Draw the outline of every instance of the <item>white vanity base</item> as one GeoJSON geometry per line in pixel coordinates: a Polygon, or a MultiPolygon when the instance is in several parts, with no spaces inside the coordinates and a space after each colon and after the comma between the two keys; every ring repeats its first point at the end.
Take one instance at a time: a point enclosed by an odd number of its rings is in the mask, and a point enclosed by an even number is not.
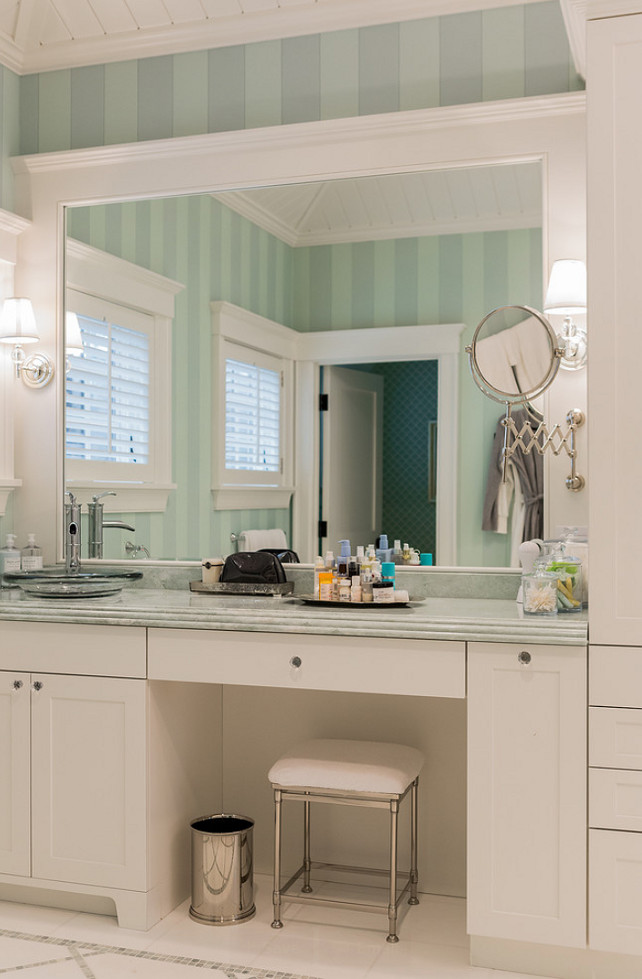
{"type": "Polygon", "coordinates": [[[98,914],[116,916],[120,927],[136,930],[146,931],[159,921],[162,916],[158,892],[135,892],[123,889],[114,889],[74,883],[54,882],[33,878],[25,879],[8,875],[0,875],[0,900],[98,914]]]}
{"type": "Polygon", "coordinates": [[[626,979],[639,979],[641,972],[640,957],[598,951],[587,948],[579,949],[474,936],[470,936],[470,961],[472,965],[510,972],[521,972],[541,976],[553,976],[559,979],[626,979]]]}

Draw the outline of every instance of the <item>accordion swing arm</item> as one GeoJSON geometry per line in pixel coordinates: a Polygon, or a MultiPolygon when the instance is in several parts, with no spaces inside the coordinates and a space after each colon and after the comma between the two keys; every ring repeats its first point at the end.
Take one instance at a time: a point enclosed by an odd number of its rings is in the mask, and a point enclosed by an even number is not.
{"type": "Polygon", "coordinates": [[[585,485],[585,478],[576,472],[577,449],[576,444],[576,430],[585,423],[584,413],[578,409],[571,409],[566,416],[566,430],[556,423],[550,431],[544,420],[540,422],[535,430],[527,420],[519,429],[512,415],[512,405],[506,402],[506,412],[502,422],[504,429],[504,439],[502,451],[502,482],[506,481],[507,464],[518,449],[526,456],[534,451],[543,456],[549,448],[558,457],[564,450],[569,457],[571,465],[571,471],[565,482],[566,487],[573,492],[579,492],[585,485]]]}

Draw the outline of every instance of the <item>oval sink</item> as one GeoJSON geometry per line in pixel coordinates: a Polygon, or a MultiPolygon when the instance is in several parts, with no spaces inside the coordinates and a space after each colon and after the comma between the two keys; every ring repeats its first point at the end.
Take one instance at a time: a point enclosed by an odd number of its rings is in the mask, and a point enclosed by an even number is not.
{"type": "Polygon", "coordinates": [[[68,572],[65,568],[44,568],[38,571],[8,572],[4,574],[4,580],[11,585],[18,586],[28,594],[49,598],[101,597],[116,594],[129,582],[142,577],[142,571],[107,569],[100,571],[88,571],[68,572]]]}

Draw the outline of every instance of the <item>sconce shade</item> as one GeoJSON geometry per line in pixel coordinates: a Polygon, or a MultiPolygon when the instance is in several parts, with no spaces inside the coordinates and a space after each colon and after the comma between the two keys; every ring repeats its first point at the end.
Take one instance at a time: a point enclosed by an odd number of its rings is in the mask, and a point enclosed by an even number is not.
{"type": "Polygon", "coordinates": [[[587,276],[585,263],[579,260],[564,259],[555,261],[552,268],[544,305],[544,311],[568,316],[585,312],[587,304],[587,276]]]}
{"type": "Polygon", "coordinates": [[[83,344],[80,326],[77,314],[68,310],[65,315],[65,351],[68,356],[80,356],[83,352],[83,344]]]}
{"type": "Polygon", "coordinates": [[[35,318],[31,301],[26,298],[17,298],[13,297],[5,300],[0,313],[0,342],[17,345],[26,343],[37,342],[40,338],[37,330],[35,318]]]}

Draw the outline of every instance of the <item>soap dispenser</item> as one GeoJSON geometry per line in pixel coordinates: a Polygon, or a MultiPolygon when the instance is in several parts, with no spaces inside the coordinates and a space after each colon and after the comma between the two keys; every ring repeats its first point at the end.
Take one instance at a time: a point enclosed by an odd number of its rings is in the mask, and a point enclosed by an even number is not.
{"type": "Polygon", "coordinates": [[[41,549],[36,542],[35,534],[28,534],[28,541],[26,546],[21,550],[21,567],[23,571],[36,571],[43,569],[43,561],[41,549]]]}
{"type": "Polygon", "coordinates": [[[14,534],[7,534],[5,547],[0,550],[0,581],[1,587],[10,587],[12,586],[4,582],[3,576],[5,572],[20,572],[20,552],[15,545],[16,538],[14,534]]]}

